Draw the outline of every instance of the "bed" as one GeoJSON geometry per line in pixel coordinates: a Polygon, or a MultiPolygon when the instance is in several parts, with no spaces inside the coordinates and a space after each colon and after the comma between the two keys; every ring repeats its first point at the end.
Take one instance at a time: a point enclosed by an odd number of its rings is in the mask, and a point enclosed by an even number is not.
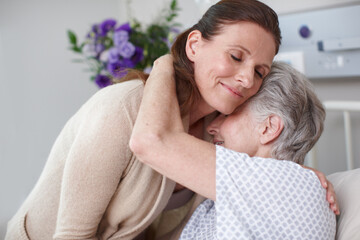
{"type": "MultiPolygon", "coordinates": [[[[334,186],[341,213],[337,218],[337,227],[336,240],[360,240],[360,168],[354,168],[353,144],[352,139],[352,130],[350,114],[352,112],[360,112],[360,102],[350,101],[328,101],[323,103],[327,112],[332,111],[341,111],[343,114],[346,151],[346,164],[347,170],[345,171],[333,173],[327,176],[334,186]]],[[[315,168],[317,167],[316,148],[310,152],[309,165],[315,168]]]]}

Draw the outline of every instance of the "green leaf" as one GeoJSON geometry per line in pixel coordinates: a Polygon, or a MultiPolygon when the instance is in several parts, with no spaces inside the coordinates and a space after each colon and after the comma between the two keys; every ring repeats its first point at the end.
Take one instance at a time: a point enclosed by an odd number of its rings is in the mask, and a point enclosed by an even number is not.
{"type": "Polygon", "coordinates": [[[174,23],[169,26],[171,27],[178,27],[179,28],[183,26],[179,23],[174,23]]]}
{"type": "Polygon", "coordinates": [[[179,15],[177,13],[173,13],[171,14],[167,17],[167,21],[170,22],[177,16],[179,15]]]}
{"type": "Polygon", "coordinates": [[[172,0],[170,8],[172,9],[170,10],[174,10],[173,11],[177,9],[177,0],[172,0]]]}
{"type": "Polygon", "coordinates": [[[70,30],[67,31],[67,32],[70,43],[75,46],[77,45],[77,38],[75,33],[70,30]]]}
{"type": "Polygon", "coordinates": [[[106,49],[108,49],[112,47],[113,47],[113,39],[109,37],[106,36],[103,40],[104,41],[102,41],[106,49]]]}
{"type": "Polygon", "coordinates": [[[133,18],[131,25],[132,32],[133,31],[141,31],[141,24],[138,20],[134,19],[133,18]]]}
{"type": "Polygon", "coordinates": [[[82,50],[85,45],[85,42],[81,44],[79,48],[80,48],[82,54],[82,50]]]}
{"type": "Polygon", "coordinates": [[[74,46],[70,49],[73,51],[78,53],[82,53],[82,49],[78,48],[80,47],[74,46]]]}

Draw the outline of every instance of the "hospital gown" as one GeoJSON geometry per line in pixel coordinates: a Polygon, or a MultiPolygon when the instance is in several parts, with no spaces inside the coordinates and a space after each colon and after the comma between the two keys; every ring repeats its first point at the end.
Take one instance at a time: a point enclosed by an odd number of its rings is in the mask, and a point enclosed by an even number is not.
{"type": "Polygon", "coordinates": [[[318,178],[313,171],[304,168],[294,162],[267,158],[250,157],[246,154],[233,151],[220,146],[216,146],[216,203],[208,198],[197,208],[182,232],[180,239],[185,240],[189,239],[196,240],[214,239],[223,240],[262,239],[282,239],[286,240],[293,239],[318,239],[334,239],[336,226],[335,216],[326,200],[326,190],[322,188],[318,178]]]}

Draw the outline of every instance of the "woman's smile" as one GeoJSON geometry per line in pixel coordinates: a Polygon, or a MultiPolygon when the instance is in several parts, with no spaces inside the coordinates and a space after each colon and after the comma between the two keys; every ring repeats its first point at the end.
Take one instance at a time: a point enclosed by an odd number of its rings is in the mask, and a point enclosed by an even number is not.
{"type": "Polygon", "coordinates": [[[230,86],[221,82],[220,81],[221,86],[223,86],[231,95],[236,97],[238,98],[242,98],[243,96],[240,91],[237,90],[237,89],[230,86]]]}

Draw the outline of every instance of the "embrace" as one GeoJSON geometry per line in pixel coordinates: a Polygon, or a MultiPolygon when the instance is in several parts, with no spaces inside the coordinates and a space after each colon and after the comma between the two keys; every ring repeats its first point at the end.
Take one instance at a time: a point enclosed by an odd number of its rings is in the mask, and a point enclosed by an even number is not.
{"type": "Polygon", "coordinates": [[[195,25],[178,36],[169,55],[158,58],[149,76],[133,70],[118,83],[100,90],[85,103],[66,124],[54,144],[42,173],[34,188],[13,218],[9,221],[6,240],[125,239],[299,239],[335,239],[335,214],[339,213],[333,188],[322,173],[302,166],[305,156],[322,134],[325,111],[307,79],[287,64],[272,62],[282,42],[277,15],[270,7],[256,0],[222,0],[211,7],[195,25]]]}

